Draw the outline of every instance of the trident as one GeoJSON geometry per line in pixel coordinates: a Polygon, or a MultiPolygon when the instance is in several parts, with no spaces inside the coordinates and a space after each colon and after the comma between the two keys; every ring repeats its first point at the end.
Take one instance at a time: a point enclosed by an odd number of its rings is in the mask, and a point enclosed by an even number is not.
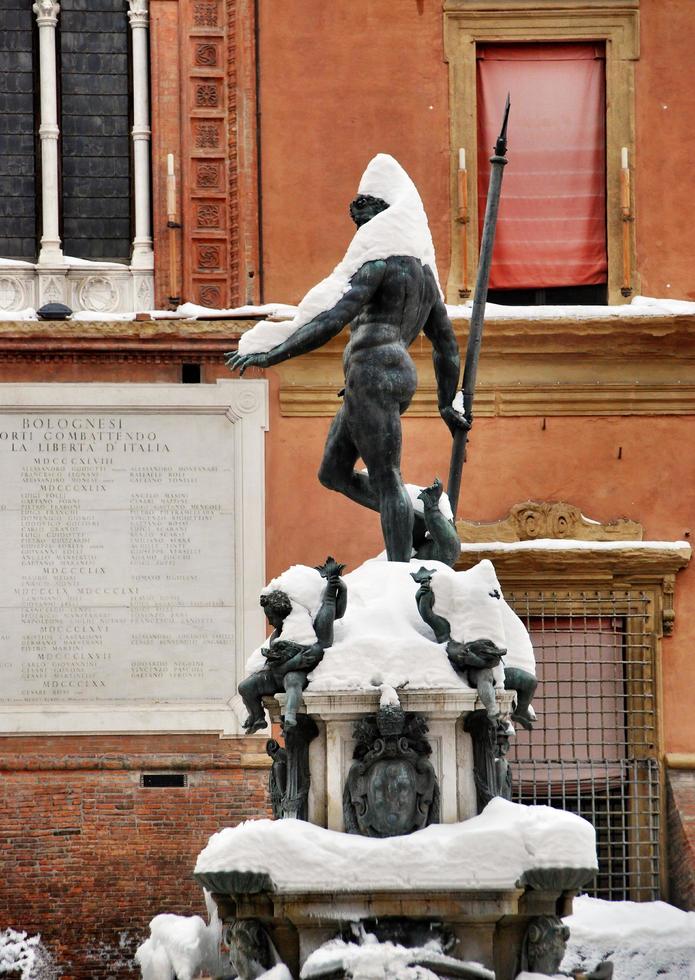
{"type": "MultiPolygon", "coordinates": [[[[494,149],[494,154],[490,159],[491,169],[475,290],[461,391],[465,418],[471,423],[473,401],[482,335],[491,261],[492,257],[504,166],[508,163],[505,157],[507,146],[507,127],[511,100],[508,94],[506,102],[502,127],[494,149]]],[[[457,509],[463,465],[465,461],[468,429],[458,429],[454,436],[447,491],[455,519],[457,509]]]]}

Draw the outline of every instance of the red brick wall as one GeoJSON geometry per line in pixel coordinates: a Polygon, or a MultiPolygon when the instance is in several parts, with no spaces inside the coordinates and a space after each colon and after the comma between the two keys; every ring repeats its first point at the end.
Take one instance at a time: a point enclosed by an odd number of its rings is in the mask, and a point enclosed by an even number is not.
{"type": "Polygon", "coordinates": [[[669,898],[672,903],[687,910],[695,910],[695,771],[684,771],[668,770],[668,850],[669,872],[669,898]]]}
{"type": "Polygon", "coordinates": [[[137,945],[147,937],[149,920],[159,912],[206,915],[202,891],[192,877],[195,858],[214,831],[267,812],[267,770],[263,768],[263,739],[221,740],[212,736],[152,736],[115,738],[21,738],[0,740],[0,836],[3,846],[0,926],[40,933],[61,969],[61,980],[117,980],[140,975],[131,960],[137,945]],[[142,771],[185,771],[188,784],[185,788],[141,788],[142,771]]]}

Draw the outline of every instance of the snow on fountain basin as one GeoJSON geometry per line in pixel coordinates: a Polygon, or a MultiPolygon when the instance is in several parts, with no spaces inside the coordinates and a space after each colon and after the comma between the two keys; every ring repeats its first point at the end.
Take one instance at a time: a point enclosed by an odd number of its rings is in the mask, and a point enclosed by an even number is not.
{"type": "Polygon", "coordinates": [[[242,872],[269,876],[276,894],[299,892],[332,892],[439,891],[477,889],[513,889],[525,871],[556,868],[593,869],[597,867],[594,827],[578,815],[543,806],[525,806],[495,797],[480,815],[457,824],[436,824],[405,836],[381,839],[344,834],[297,820],[251,820],[213,835],[198,858],[194,873],[200,877],[227,872],[242,872]]]}

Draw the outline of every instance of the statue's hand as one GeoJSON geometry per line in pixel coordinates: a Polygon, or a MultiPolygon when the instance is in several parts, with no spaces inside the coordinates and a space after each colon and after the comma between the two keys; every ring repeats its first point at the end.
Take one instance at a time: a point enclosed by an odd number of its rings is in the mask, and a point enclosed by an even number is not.
{"type": "Polygon", "coordinates": [[[463,430],[467,431],[471,429],[472,419],[468,419],[466,416],[459,412],[450,405],[440,409],[440,414],[453,436],[459,431],[463,430]]]}
{"type": "Polygon", "coordinates": [[[416,602],[419,608],[423,608],[432,610],[434,606],[435,597],[429,581],[428,582],[421,584],[415,595],[416,602]]]}
{"type": "Polygon", "coordinates": [[[226,366],[232,371],[238,370],[241,377],[247,368],[254,366],[258,367],[262,369],[268,367],[268,353],[262,353],[242,354],[238,351],[230,352],[224,354],[226,366]]]}
{"type": "Polygon", "coordinates": [[[327,581],[328,588],[333,591],[333,593],[337,595],[337,593],[341,586],[345,587],[343,583],[339,573],[330,574],[327,581]]]}

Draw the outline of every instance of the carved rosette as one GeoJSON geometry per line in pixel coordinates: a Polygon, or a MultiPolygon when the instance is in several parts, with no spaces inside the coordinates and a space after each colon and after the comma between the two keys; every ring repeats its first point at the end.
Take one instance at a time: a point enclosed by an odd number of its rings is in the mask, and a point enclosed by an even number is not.
{"type": "Polygon", "coordinates": [[[23,283],[19,277],[5,275],[0,277],[0,310],[7,311],[17,311],[22,309],[25,305],[25,292],[23,283]]]}
{"type": "Polygon", "coordinates": [[[119,301],[119,293],[114,284],[106,276],[89,276],[82,281],[77,290],[77,297],[82,309],[98,312],[113,312],[117,308],[119,301]]]}

